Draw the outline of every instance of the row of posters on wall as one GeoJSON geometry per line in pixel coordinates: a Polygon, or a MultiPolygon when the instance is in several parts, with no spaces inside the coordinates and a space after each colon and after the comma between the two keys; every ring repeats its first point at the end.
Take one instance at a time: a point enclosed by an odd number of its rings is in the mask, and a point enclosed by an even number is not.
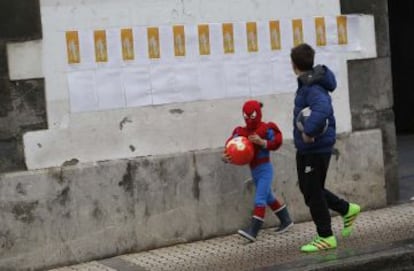
{"type": "Polygon", "coordinates": [[[358,49],[359,44],[355,34],[357,27],[357,17],[347,16],[337,16],[287,20],[283,21],[220,23],[150,27],[143,26],[126,28],[89,30],[71,30],[65,32],[67,59],[67,74],[69,87],[71,112],[81,112],[150,105],[234,97],[245,97],[265,95],[283,91],[293,91],[296,83],[288,55],[292,46],[307,42],[322,52],[318,56],[319,63],[331,63],[333,69],[337,68],[335,53],[358,49]]]}

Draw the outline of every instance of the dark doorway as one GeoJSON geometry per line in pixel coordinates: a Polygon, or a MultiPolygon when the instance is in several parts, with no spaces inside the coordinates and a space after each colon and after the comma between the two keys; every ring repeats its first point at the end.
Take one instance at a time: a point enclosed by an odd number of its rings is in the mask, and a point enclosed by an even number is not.
{"type": "Polygon", "coordinates": [[[395,122],[397,134],[414,134],[414,37],[412,27],[414,24],[414,1],[402,1],[388,0],[389,15],[390,38],[392,69],[394,102],[395,122]]]}
{"type": "Polygon", "coordinates": [[[395,121],[397,137],[399,168],[400,202],[414,200],[414,102],[414,35],[412,35],[412,27],[414,24],[414,1],[402,1],[388,0],[391,54],[394,104],[395,121]]]}

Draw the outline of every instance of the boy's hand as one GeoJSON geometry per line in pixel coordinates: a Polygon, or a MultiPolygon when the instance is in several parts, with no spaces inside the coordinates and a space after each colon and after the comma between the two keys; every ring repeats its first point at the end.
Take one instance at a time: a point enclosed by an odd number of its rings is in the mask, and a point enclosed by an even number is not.
{"type": "Polygon", "coordinates": [[[313,143],[315,142],[315,138],[313,137],[311,137],[302,132],[302,138],[305,143],[313,143]]]}
{"type": "Polygon", "coordinates": [[[254,144],[258,145],[262,147],[266,147],[266,140],[262,139],[261,137],[256,134],[254,134],[249,136],[248,135],[248,139],[254,144]]]}
{"type": "Polygon", "coordinates": [[[227,152],[223,152],[222,157],[223,162],[228,163],[232,162],[231,161],[231,157],[228,153],[227,155],[227,152]]]}

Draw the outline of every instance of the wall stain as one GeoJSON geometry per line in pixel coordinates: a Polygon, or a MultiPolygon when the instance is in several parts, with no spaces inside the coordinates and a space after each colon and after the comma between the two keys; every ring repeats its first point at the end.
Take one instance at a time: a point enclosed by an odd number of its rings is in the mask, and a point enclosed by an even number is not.
{"type": "Polygon", "coordinates": [[[68,186],[66,186],[57,196],[55,200],[62,206],[66,205],[66,203],[70,201],[70,187],[68,186]]]}
{"type": "Polygon", "coordinates": [[[79,163],[79,160],[75,158],[73,158],[73,159],[65,161],[66,162],[62,163],[62,167],[69,166],[73,166],[79,163]]]}
{"type": "Polygon", "coordinates": [[[185,112],[181,109],[177,108],[176,109],[172,109],[168,111],[172,114],[181,114],[185,112]]]}
{"type": "Polygon", "coordinates": [[[58,184],[63,184],[64,182],[64,176],[62,168],[58,169],[60,170],[52,169],[48,171],[48,175],[52,177],[54,180],[55,178],[58,184]]]}
{"type": "Polygon", "coordinates": [[[129,145],[129,147],[132,153],[133,152],[136,150],[135,146],[131,145],[129,145]]]}
{"type": "Polygon", "coordinates": [[[27,195],[27,192],[22,184],[19,182],[16,186],[16,192],[21,195],[27,195]]]}
{"type": "Polygon", "coordinates": [[[148,205],[145,205],[145,208],[144,215],[147,219],[148,218],[152,215],[151,214],[149,210],[148,205]]]}
{"type": "Polygon", "coordinates": [[[72,212],[68,211],[64,213],[63,216],[64,218],[69,219],[71,218],[71,213],[72,212]]]}
{"type": "Polygon", "coordinates": [[[34,221],[35,218],[33,212],[38,205],[39,204],[38,200],[33,202],[22,202],[17,204],[13,206],[12,211],[16,220],[22,221],[23,223],[30,224],[34,221]]]}
{"type": "Polygon", "coordinates": [[[103,216],[104,216],[102,210],[100,209],[98,201],[94,201],[94,208],[92,212],[92,216],[97,220],[102,220],[103,216]]]}
{"type": "Polygon", "coordinates": [[[121,181],[117,184],[122,187],[126,193],[130,194],[131,196],[133,195],[133,191],[134,185],[133,186],[134,177],[137,167],[136,163],[133,162],[135,161],[129,161],[127,165],[127,168],[125,173],[123,176],[122,181],[121,181]]]}
{"type": "Polygon", "coordinates": [[[4,250],[10,250],[14,245],[14,241],[12,241],[16,238],[12,236],[9,230],[5,231],[0,231],[0,248],[4,250]]]}
{"type": "Polygon", "coordinates": [[[142,166],[146,168],[150,166],[150,161],[148,159],[144,159],[143,158],[142,163],[140,163],[142,166]]]}
{"type": "Polygon", "coordinates": [[[133,121],[127,117],[124,117],[119,124],[119,129],[122,130],[123,130],[124,126],[128,123],[132,123],[133,121]]]}
{"type": "Polygon", "coordinates": [[[196,156],[194,152],[193,155],[193,162],[194,172],[193,185],[192,189],[194,198],[198,200],[200,199],[200,183],[202,179],[200,175],[197,170],[196,161],[196,156]]]}

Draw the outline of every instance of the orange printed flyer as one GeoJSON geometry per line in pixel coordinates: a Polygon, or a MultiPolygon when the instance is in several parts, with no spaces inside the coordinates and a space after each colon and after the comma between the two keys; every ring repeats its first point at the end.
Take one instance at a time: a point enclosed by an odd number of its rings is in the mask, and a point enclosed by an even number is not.
{"type": "Polygon", "coordinates": [[[270,38],[271,46],[271,50],[280,50],[281,48],[281,42],[280,25],[279,21],[269,21],[270,38]]]}
{"type": "Polygon", "coordinates": [[[295,19],[293,20],[292,20],[293,38],[293,42],[294,46],[296,46],[302,43],[303,43],[303,29],[302,20],[300,19],[295,19]]]}
{"type": "Polygon", "coordinates": [[[106,62],[108,61],[107,42],[106,35],[106,31],[104,30],[96,30],[95,32],[94,30],[94,34],[95,54],[95,58],[96,62],[106,62]]]}
{"type": "Polygon", "coordinates": [[[325,21],[324,17],[316,17],[315,20],[315,24],[316,42],[317,46],[326,46],[327,42],[326,41],[326,28],[325,21]]]}
{"type": "Polygon", "coordinates": [[[80,63],[80,49],[78,31],[67,31],[66,34],[66,38],[67,56],[68,64],[76,64],[80,63]]]}
{"type": "Polygon", "coordinates": [[[148,52],[149,58],[154,59],[160,58],[160,44],[159,31],[158,27],[151,27],[147,28],[148,48],[148,52]]]}
{"type": "Polygon", "coordinates": [[[185,56],[186,52],[185,36],[185,32],[184,27],[183,25],[175,25],[177,26],[173,26],[174,46],[174,52],[175,56],[185,56]]]}
{"type": "Polygon", "coordinates": [[[234,43],[234,39],[233,24],[231,23],[223,23],[222,26],[223,41],[223,45],[224,53],[227,54],[231,54],[235,52],[234,43]]]}
{"type": "Polygon", "coordinates": [[[258,44],[257,30],[257,26],[256,22],[247,22],[246,25],[247,42],[248,52],[258,52],[259,49],[258,44]]]}
{"type": "Polygon", "coordinates": [[[127,28],[125,29],[121,29],[121,35],[122,53],[122,57],[124,61],[129,61],[134,60],[135,57],[134,52],[134,46],[133,31],[131,28],[127,28]]]}
{"type": "Polygon", "coordinates": [[[210,55],[210,34],[209,25],[207,24],[201,24],[203,25],[198,25],[198,33],[199,47],[199,51],[200,55],[210,55]]]}
{"type": "Polygon", "coordinates": [[[348,33],[347,21],[347,17],[342,15],[341,16],[337,16],[337,22],[338,40],[338,44],[343,45],[344,45],[348,44],[348,36],[347,31],[348,33]]]}

